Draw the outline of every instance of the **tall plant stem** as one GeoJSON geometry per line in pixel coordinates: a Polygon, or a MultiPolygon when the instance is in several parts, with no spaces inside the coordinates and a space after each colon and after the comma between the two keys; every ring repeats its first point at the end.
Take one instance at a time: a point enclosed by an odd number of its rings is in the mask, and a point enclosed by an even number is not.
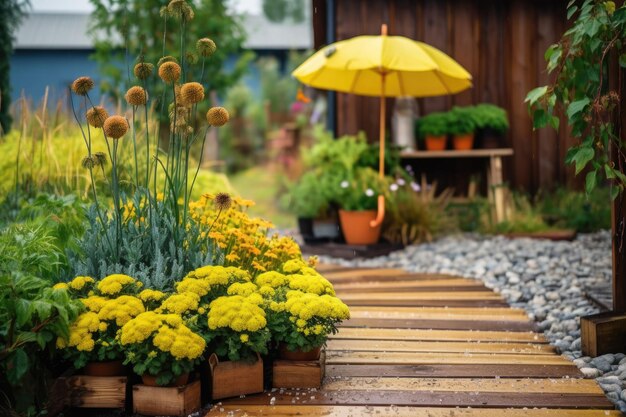
{"type": "Polygon", "coordinates": [[[132,105],[132,137],[134,152],[135,174],[135,187],[139,189],[139,183],[138,162],[137,146],[136,139],[136,129],[135,122],[136,106],[132,105]]]}

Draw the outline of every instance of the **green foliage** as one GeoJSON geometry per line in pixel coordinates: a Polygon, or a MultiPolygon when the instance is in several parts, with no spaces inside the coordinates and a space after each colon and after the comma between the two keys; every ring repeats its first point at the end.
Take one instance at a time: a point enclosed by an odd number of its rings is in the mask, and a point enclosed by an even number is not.
{"type": "Polygon", "coordinates": [[[11,102],[11,92],[9,76],[10,74],[10,62],[13,49],[14,33],[19,26],[30,5],[29,0],[5,0],[0,3],[0,133],[9,131],[11,126],[12,119],[9,113],[9,106],[11,102]]]}
{"type": "Polygon", "coordinates": [[[260,71],[262,100],[269,104],[271,112],[285,114],[289,113],[291,104],[295,101],[297,90],[299,86],[299,82],[289,75],[295,68],[307,58],[309,54],[307,52],[301,53],[294,51],[289,53],[289,58],[285,74],[281,73],[278,60],[272,57],[268,57],[260,58],[257,62],[260,71]]]}
{"type": "Polygon", "coordinates": [[[612,91],[609,86],[610,78],[619,76],[609,66],[609,59],[613,56],[618,57],[622,67],[626,50],[626,5],[616,9],[613,1],[572,1],[568,5],[568,18],[573,19],[571,28],[566,31],[559,43],[549,47],[545,54],[548,72],[553,74],[554,84],[536,88],[528,93],[526,100],[536,129],[549,125],[558,130],[560,112],[565,114],[573,136],[578,138],[578,144],[570,148],[566,156],[566,162],[575,166],[576,175],[587,169],[586,190],[588,194],[605,178],[614,185],[611,192],[613,198],[626,187],[626,178],[621,167],[614,166],[609,160],[610,143],[623,151],[623,145],[616,134],[613,124],[613,114],[620,99],[622,91],[612,91]]]}
{"type": "Polygon", "coordinates": [[[378,196],[387,194],[387,179],[381,179],[376,171],[368,167],[358,167],[347,173],[349,174],[338,184],[334,185],[333,195],[333,199],[342,209],[351,211],[370,210],[376,210],[377,206],[378,196]]]}
{"type": "Polygon", "coordinates": [[[263,0],[262,7],[264,14],[267,18],[269,20],[273,22],[280,23],[286,20],[291,20],[295,22],[301,22],[304,20],[305,10],[304,12],[305,4],[304,0],[263,0]]]}
{"type": "Polygon", "coordinates": [[[556,227],[573,229],[579,232],[587,233],[611,228],[611,208],[607,201],[609,201],[609,191],[608,187],[597,187],[588,194],[561,188],[552,193],[548,193],[540,195],[538,206],[543,217],[547,223],[556,227]]]}
{"type": "Polygon", "coordinates": [[[284,199],[283,204],[298,217],[305,218],[315,218],[323,215],[328,210],[329,202],[327,196],[321,190],[321,182],[317,171],[307,171],[297,181],[289,186],[288,193],[284,195],[284,199]]]}
{"type": "Polygon", "coordinates": [[[477,129],[490,129],[500,134],[504,134],[509,128],[509,124],[506,110],[493,104],[483,103],[475,106],[471,107],[471,115],[477,129]]]}
{"type": "Polygon", "coordinates": [[[476,127],[475,116],[473,107],[462,107],[454,106],[448,114],[449,119],[448,132],[453,135],[462,135],[469,134],[475,131],[476,127]]]}
{"type": "Polygon", "coordinates": [[[41,227],[17,224],[0,231],[0,389],[7,395],[12,407],[18,412],[32,414],[43,408],[45,397],[45,383],[50,374],[46,367],[50,363],[50,348],[56,340],[57,336],[68,336],[69,326],[83,306],[77,301],[72,301],[65,292],[51,289],[49,280],[42,278],[49,275],[55,271],[62,255],[54,243],[54,237],[41,227]]]}
{"type": "Polygon", "coordinates": [[[450,124],[451,122],[449,112],[433,112],[416,120],[416,128],[419,138],[423,139],[426,136],[436,136],[447,135],[450,131],[450,124]]]}
{"type": "MultiPolygon", "coordinates": [[[[245,32],[240,17],[233,14],[224,0],[200,0],[194,2],[195,17],[187,21],[169,16],[162,17],[162,9],[168,2],[161,0],[90,0],[96,8],[92,15],[92,30],[95,37],[103,31],[107,34],[106,38],[96,41],[94,57],[99,64],[102,72],[106,77],[101,86],[103,91],[116,97],[122,97],[120,93],[130,86],[134,79],[132,72],[136,60],[154,64],[169,51],[176,50],[178,62],[188,53],[196,54],[198,62],[192,65],[189,60],[183,67],[184,73],[183,82],[187,80],[198,80],[206,87],[206,91],[214,91],[221,95],[238,82],[245,73],[254,56],[252,52],[244,51],[245,32]],[[205,37],[212,39],[218,46],[216,52],[208,58],[197,57],[195,45],[197,40],[205,37]],[[239,57],[233,68],[229,69],[225,68],[225,62],[232,54],[239,57]],[[184,34],[181,41],[180,33],[184,34]]],[[[158,77],[152,76],[146,80],[146,88],[156,100],[160,100],[165,89],[158,77]]],[[[167,118],[166,109],[158,115],[163,120],[167,118]]],[[[164,106],[159,102],[157,108],[162,110],[164,106]]]]}
{"type": "Polygon", "coordinates": [[[509,207],[509,214],[506,220],[487,228],[487,232],[502,233],[528,233],[548,231],[556,229],[547,224],[542,215],[541,211],[537,205],[533,203],[532,199],[524,193],[513,193],[509,207]]]}

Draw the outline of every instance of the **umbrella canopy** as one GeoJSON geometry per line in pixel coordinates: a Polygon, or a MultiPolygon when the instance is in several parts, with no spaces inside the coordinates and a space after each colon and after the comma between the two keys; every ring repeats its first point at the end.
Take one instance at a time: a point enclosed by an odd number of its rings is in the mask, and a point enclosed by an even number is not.
{"type": "MultiPolygon", "coordinates": [[[[472,77],[464,68],[446,54],[424,43],[399,36],[387,36],[387,27],[383,23],[380,36],[359,36],[331,44],[317,52],[292,72],[293,76],[303,83],[316,88],[368,96],[380,96],[380,126],[379,137],[380,143],[379,172],[380,178],[384,177],[385,106],[385,97],[397,97],[401,96],[424,97],[454,94],[470,88],[472,77]]],[[[381,224],[384,217],[384,196],[378,196],[378,217],[370,225],[376,227],[381,224]]]]}
{"type": "Polygon", "coordinates": [[[471,75],[460,65],[447,55],[435,48],[423,43],[399,36],[360,36],[332,44],[315,53],[295,70],[292,75],[303,83],[317,88],[361,95],[394,97],[403,96],[422,97],[446,95],[457,93],[471,87],[471,75]]]}

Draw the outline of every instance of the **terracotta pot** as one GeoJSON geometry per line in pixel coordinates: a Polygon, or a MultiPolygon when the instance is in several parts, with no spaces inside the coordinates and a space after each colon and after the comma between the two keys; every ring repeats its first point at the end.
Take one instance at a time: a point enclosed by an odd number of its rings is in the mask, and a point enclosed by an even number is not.
{"type": "Polygon", "coordinates": [[[90,376],[122,376],[126,375],[126,369],[121,360],[117,360],[113,361],[93,362],[87,363],[83,370],[84,374],[90,376]]]}
{"type": "MultiPolygon", "coordinates": [[[[174,380],[174,381],[164,387],[173,387],[186,385],[188,381],[189,377],[189,373],[183,373],[174,380]]],[[[150,374],[145,374],[141,376],[143,384],[147,386],[153,386],[155,387],[162,386],[157,384],[157,380],[158,376],[148,375],[150,374]]]]}
{"type": "Polygon", "coordinates": [[[279,343],[279,357],[282,359],[294,361],[314,361],[319,359],[321,351],[321,346],[308,351],[296,350],[292,351],[287,348],[287,344],[283,343],[279,343]]]}
{"type": "Polygon", "coordinates": [[[353,211],[339,210],[340,221],[342,230],[346,241],[346,243],[356,245],[366,245],[378,243],[381,231],[381,224],[374,228],[370,227],[370,222],[376,219],[377,212],[375,210],[353,211]]]}
{"type": "Polygon", "coordinates": [[[426,135],[425,142],[426,150],[433,151],[441,151],[446,149],[446,135],[434,136],[426,135]]]}
{"type": "Polygon", "coordinates": [[[471,134],[459,135],[455,135],[453,139],[454,150],[471,150],[473,147],[474,138],[474,134],[472,132],[471,134]]]}

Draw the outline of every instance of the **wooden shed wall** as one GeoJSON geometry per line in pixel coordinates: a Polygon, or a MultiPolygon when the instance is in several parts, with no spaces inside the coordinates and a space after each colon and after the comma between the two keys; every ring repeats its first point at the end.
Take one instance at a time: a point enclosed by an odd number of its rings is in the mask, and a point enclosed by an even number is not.
{"type": "MultiPolygon", "coordinates": [[[[402,35],[431,44],[453,57],[473,75],[474,88],[454,96],[419,99],[420,114],[450,109],[454,105],[467,105],[485,102],[497,104],[508,111],[511,127],[506,144],[514,149],[515,155],[506,164],[506,179],[515,187],[534,192],[539,189],[572,182],[573,171],[563,163],[564,155],[572,140],[562,128],[560,133],[547,129],[534,132],[524,101],[527,92],[537,86],[546,84],[548,80],[543,55],[549,45],[556,42],[566,29],[566,0],[335,0],[335,31],[336,41],[362,34],[379,34],[381,23],[388,23],[389,35],[402,35]]],[[[364,129],[370,138],[377,137],[379,106],[378,99],[344,94],[337,94],[337,134],[352,134],[364,129]]],[[[316,47],[325,39],[326,27],[325,12],[330,3],[315,0],[313,4],[316,47]]],[[[387,109],[392,108],[393,100],[389,99],[387,109]]]]}

